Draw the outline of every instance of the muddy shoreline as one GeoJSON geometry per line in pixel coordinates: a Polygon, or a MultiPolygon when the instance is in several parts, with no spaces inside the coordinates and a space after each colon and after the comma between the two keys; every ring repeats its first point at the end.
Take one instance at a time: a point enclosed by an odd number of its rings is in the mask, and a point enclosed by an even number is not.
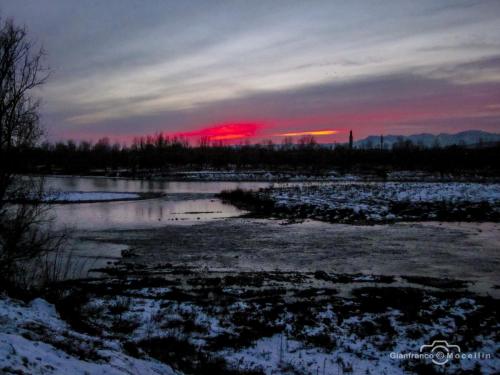
{"type": "Polygon", "coordinates": [[[321,271],[352,274],[362,273],[395,276],[424,276],[474,281],[495,294],[494,285],[500,285],[500,277],[497,272],[500,267],[500,223],[402,223],[387,225],[359,226],[308,221],[291,225],[285,221],[245,218],[229,218],[187,225],[168,225],[153,229],[81,232],[78,239],[122,245],[127,250],[121,262],[151,267],[163,264],[213,270],[244,271],[286,271],[309,272],[321,271]]]}

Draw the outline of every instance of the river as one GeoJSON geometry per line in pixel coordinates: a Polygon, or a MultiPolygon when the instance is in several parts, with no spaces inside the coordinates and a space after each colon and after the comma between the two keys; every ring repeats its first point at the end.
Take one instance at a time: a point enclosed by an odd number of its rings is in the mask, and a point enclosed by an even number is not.
{"type": "Polygon", "coordinates": [[[189,224],[196,222],[238,216],[245,213],[231,205],[224,203],[214,196],[219,192],[238,188],[245,189],[256,189],[269,186],[267,182],[185,182],[153,181],[92,177],[51,177],[45,177],[45,189],[51,191],[76,192],[119,192],[164,193],[163,197],[152,199],[129,201],[87,203],[59,204],[53,205],[53,212],[55,219],[56,228],[68,227],[78,230],[131,229],[158,227],[168,224],[189,224]]]}

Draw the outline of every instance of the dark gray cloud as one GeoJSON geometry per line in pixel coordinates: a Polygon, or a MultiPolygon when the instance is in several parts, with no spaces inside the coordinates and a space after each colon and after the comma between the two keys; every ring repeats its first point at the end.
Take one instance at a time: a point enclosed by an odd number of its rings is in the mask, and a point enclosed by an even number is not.
{"type": "MultiPolygon", "coordinates": [[[[324,121],[303,123],[301,119],[339,113],[343,110],[362,113],[384,110],[388,113],[398,112],[396,106],[405,104],[408,112],[416,112],[420,102],[434,94],[434,101],[461,103],[467,97],[475,97],[474,90],[496,89],[500,79],[497,67],[500,53],[497,36],[500,32],[500,2],[496,1],[389,1],[332,1],[266,0],[246,1],[198,0],[185,1],[133,0],[82,1],[54,0],[43,2],[24,0],[3,0],[0,9],[2,17],[11,16],[19,23],[26,25],[34,38],[44,44],[53,73],[43,92],[44,116],[53,137],[138,134],[155,130],[175,131],[221,121],[236,121],[267,116],[292,126],[320,126],[324,121]]],[[[481,102],[474,105],[467,117],[477,116],[481,102]]]]}
{"type": "MultiPolygon", "coordinates": [[[[404,132],[427,131],[442,132],[478,128],[494,131],[500,131],[500,85],[492,83],[457,84],[444,79],[435,79],[409,74],[396,74],[373,78],[366,78],[343,83],[330,83],[272,92],[258,92],[244,97],[201,104],[192,108],[104,121],[94,124],[79,125],[64,133],[65,137],[97,137],[112,134],[121,139],[144,133],[187,131],[222,123],[252,121],[265,124],[261,138],[283,131],[325,128],[342,129],[354,128],[361,135],[383,132],[404,132]]],[[[62,119],[52,118],[51,122],[56,123],[62,119]]]]}

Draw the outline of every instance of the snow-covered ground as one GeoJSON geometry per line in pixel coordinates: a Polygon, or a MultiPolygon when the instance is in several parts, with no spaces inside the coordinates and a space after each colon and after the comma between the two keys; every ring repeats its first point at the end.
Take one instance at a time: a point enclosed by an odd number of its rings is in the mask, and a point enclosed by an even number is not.
{"type": "Polygon", "coordinates": [[[292,211],[301,206],[307,209],[311,217],[320,217],[327,214],[332,221],[350,219],[365,220],[374,222],[401,219],[439,219],[438,214],[444,215],[443,211],[448,210],[447,214],[459,214],[460,210],[464,211],[464,220],[469,213],[465,212],[471,205],[487,204],[493,213],[500,213],[500,184],[464,183],[430,183],[402,182],[370,183],[355,182],[349,183],[307,185],[264,189],[257,193],[258,197],[273,201],[277,209],[282,208],[292,211]]]}
{"type": "Polygon", "coordinates": [[[28,304],[0,296],[0,374],[80,374],[84,375],[95,374],[124,375],[140,374],[169,375],[176,374],[168,365],[152,360],[137,359],[123,353],[120,345],[117,341],[107,340],[75,332],[61,319],[55,310],[54,306],[41,299],[36,299],[28,304]]]}
{"type": "MultiPolygon", "coordinates": [[[[172,374],[176,373],[287,374],[384,374],[389,375],[435,373],[443,368],[431,363],[429,359],[400,359],[392,355],[419,352],[422,345],[428,345],[437,339],[448,340],[449,345],[460,345],[463,353],[481,353],[490,357],[481,359],[469,358],[449,362],[445,368],[447,374],[463,374],[465,370],[485,374],[495,374],[500,368],[496,335],[499,327],[495,312],[496,300],[464,292],[456,293],[447,286],[418,288],[418,280],[403,284],[403,280],[375,275],[351,275],[320,272],[313,273],[277,272],[233,273],[186,270],[181,267],[162,277],[115,279],[89,282],[85,298],[62,300],[59,306],[71,319],[87,329],[100,332],[99,337],[77,332],[61,319],[54,306],[41,299],[26,303],[0,296],[0,374],[172,374]]],[[[80,283],[75,292],[85,285],[80,283]]]]}
{"type": "MultiPolygon", "coordinates": [[[[198,170],[170,172],[146,171],[136,173],[133,177],[157,180],[180,181],[232,181],[236,182],[249,181],[272,182],[282,182],[286,181],[293,182],[318,181],[328,182],[341,181],[381,181],[385,180],[392,181],[498,181],[497,177],[490,177],[478,174],[470,173],[456,175],[425,171],[409,171],[405,170],[397,171],[388,171],[386,174],[372,171],[361,171],[348,173],[344,173],[337,170],[324,171],[320,173],[312,171],[296,170],[247,170],[243,169],[225,170],[215,170],[208,169],[204,170],[198,170]]],[[[124,174],[118,172],[112,175],[118,177],[124,174]]],[[[130,171],[126,171],[125,176],[131,176],[130,171]]]]}
{"type": "MultiPolygon", "coordinates": [[[[463,370],[479,369],[481,374],[493,374],[499,369],[500,361],[494,356],[499,346],[495,340],[498,324],[495,314],[495,299],[456,293],[445,288],[418,288],[416,283],[402,285],[400,281],[375,275],[339,275],[325,273],[229,273],[225,272],[210,274],[179,268],[167,276],[142,279],[133,278],[105,282],[100,289],[98,282],[90,283],[97,294],[90,293],[89,300],[67,308],[75,313],[74,318],[91,327],[102,330],[101,345],[108,345],[109,350],[118,350],[120,341],[134,347],[139,357],[156,367],[150,356],[186,373],[207,373],[209,367],[214,373],[273,374],[418,374],[441,370],[428,360],[391,358],[391,353],[418,353],[421,346],[440,338],[461,346],[463,352],[480,352],[491,356],[485,360],[465,359],[448,364],[445,371],[450,374],[461,374],[463,370]]],[[[33,310],[40,304],[50,311],[51,307],[35,300],[33,310]]],[[[49,312],[48,326],[54,313],[49,312]]]]}
{"type": "Polygon", "coordinates": [[[240,170],[226,171],[204,170],[194,171],[177,172],[169,174],[148,174],[148,178],[159,180],[203,181],[232,181],[237,182],[252,181],[275,182],[288,181],[295,182],[318,181],[339,181],[361,180],[361,177],[350,174],[340,174],[333,172],[323,174],[280,171],[262,170],[240,170]]]}
{"type": "Polygon", "coordinates": [[[88,202],[109,201],[126,200],[139,199],[140,195],[136,193],[118,192],[92,192],[70,191],[58,191],[56,192],[50,192],[45,195],[44,200],[48,202],[54,202],[58,203],[65,202],[88,202]]]}

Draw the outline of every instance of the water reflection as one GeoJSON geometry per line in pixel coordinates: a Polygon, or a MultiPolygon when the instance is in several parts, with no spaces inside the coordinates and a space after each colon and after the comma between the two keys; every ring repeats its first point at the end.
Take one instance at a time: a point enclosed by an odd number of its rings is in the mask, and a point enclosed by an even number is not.
{"type": "Polygon", "coordinates": [[[223,190],[236,188],[253,189],[269,186],[269,183],[251,182],[242,183],[236,182],[174,182],[130,180],[106,178],[57,177],[46,177],[46,190],[75,191],[149,192],[163,192],[169,194],[162,198],[138,201],[86,203],[78,204],[54,205],[53,211],[56,218],[55,224],[56,228],[70,227],[81,230],[124,229],[158,227],[167,224],[188,224],[200,221],[242,215],[242,211],[231,205],[225,204],[212,195],[223,190]]]}
{"type": "Polygon", "coordinates": [[[192,182],[170,181],[156,181],[136,180],[118,179],[98,177],[45,177],[45,185],[48,190],[75,191],[102,191],[125,192],[154,192],[177,193],[207,193],[214,194],[224,190],[240,188],[245,189],[254,189],[269,186],[269,183],[263,182],[192,182]]]}

